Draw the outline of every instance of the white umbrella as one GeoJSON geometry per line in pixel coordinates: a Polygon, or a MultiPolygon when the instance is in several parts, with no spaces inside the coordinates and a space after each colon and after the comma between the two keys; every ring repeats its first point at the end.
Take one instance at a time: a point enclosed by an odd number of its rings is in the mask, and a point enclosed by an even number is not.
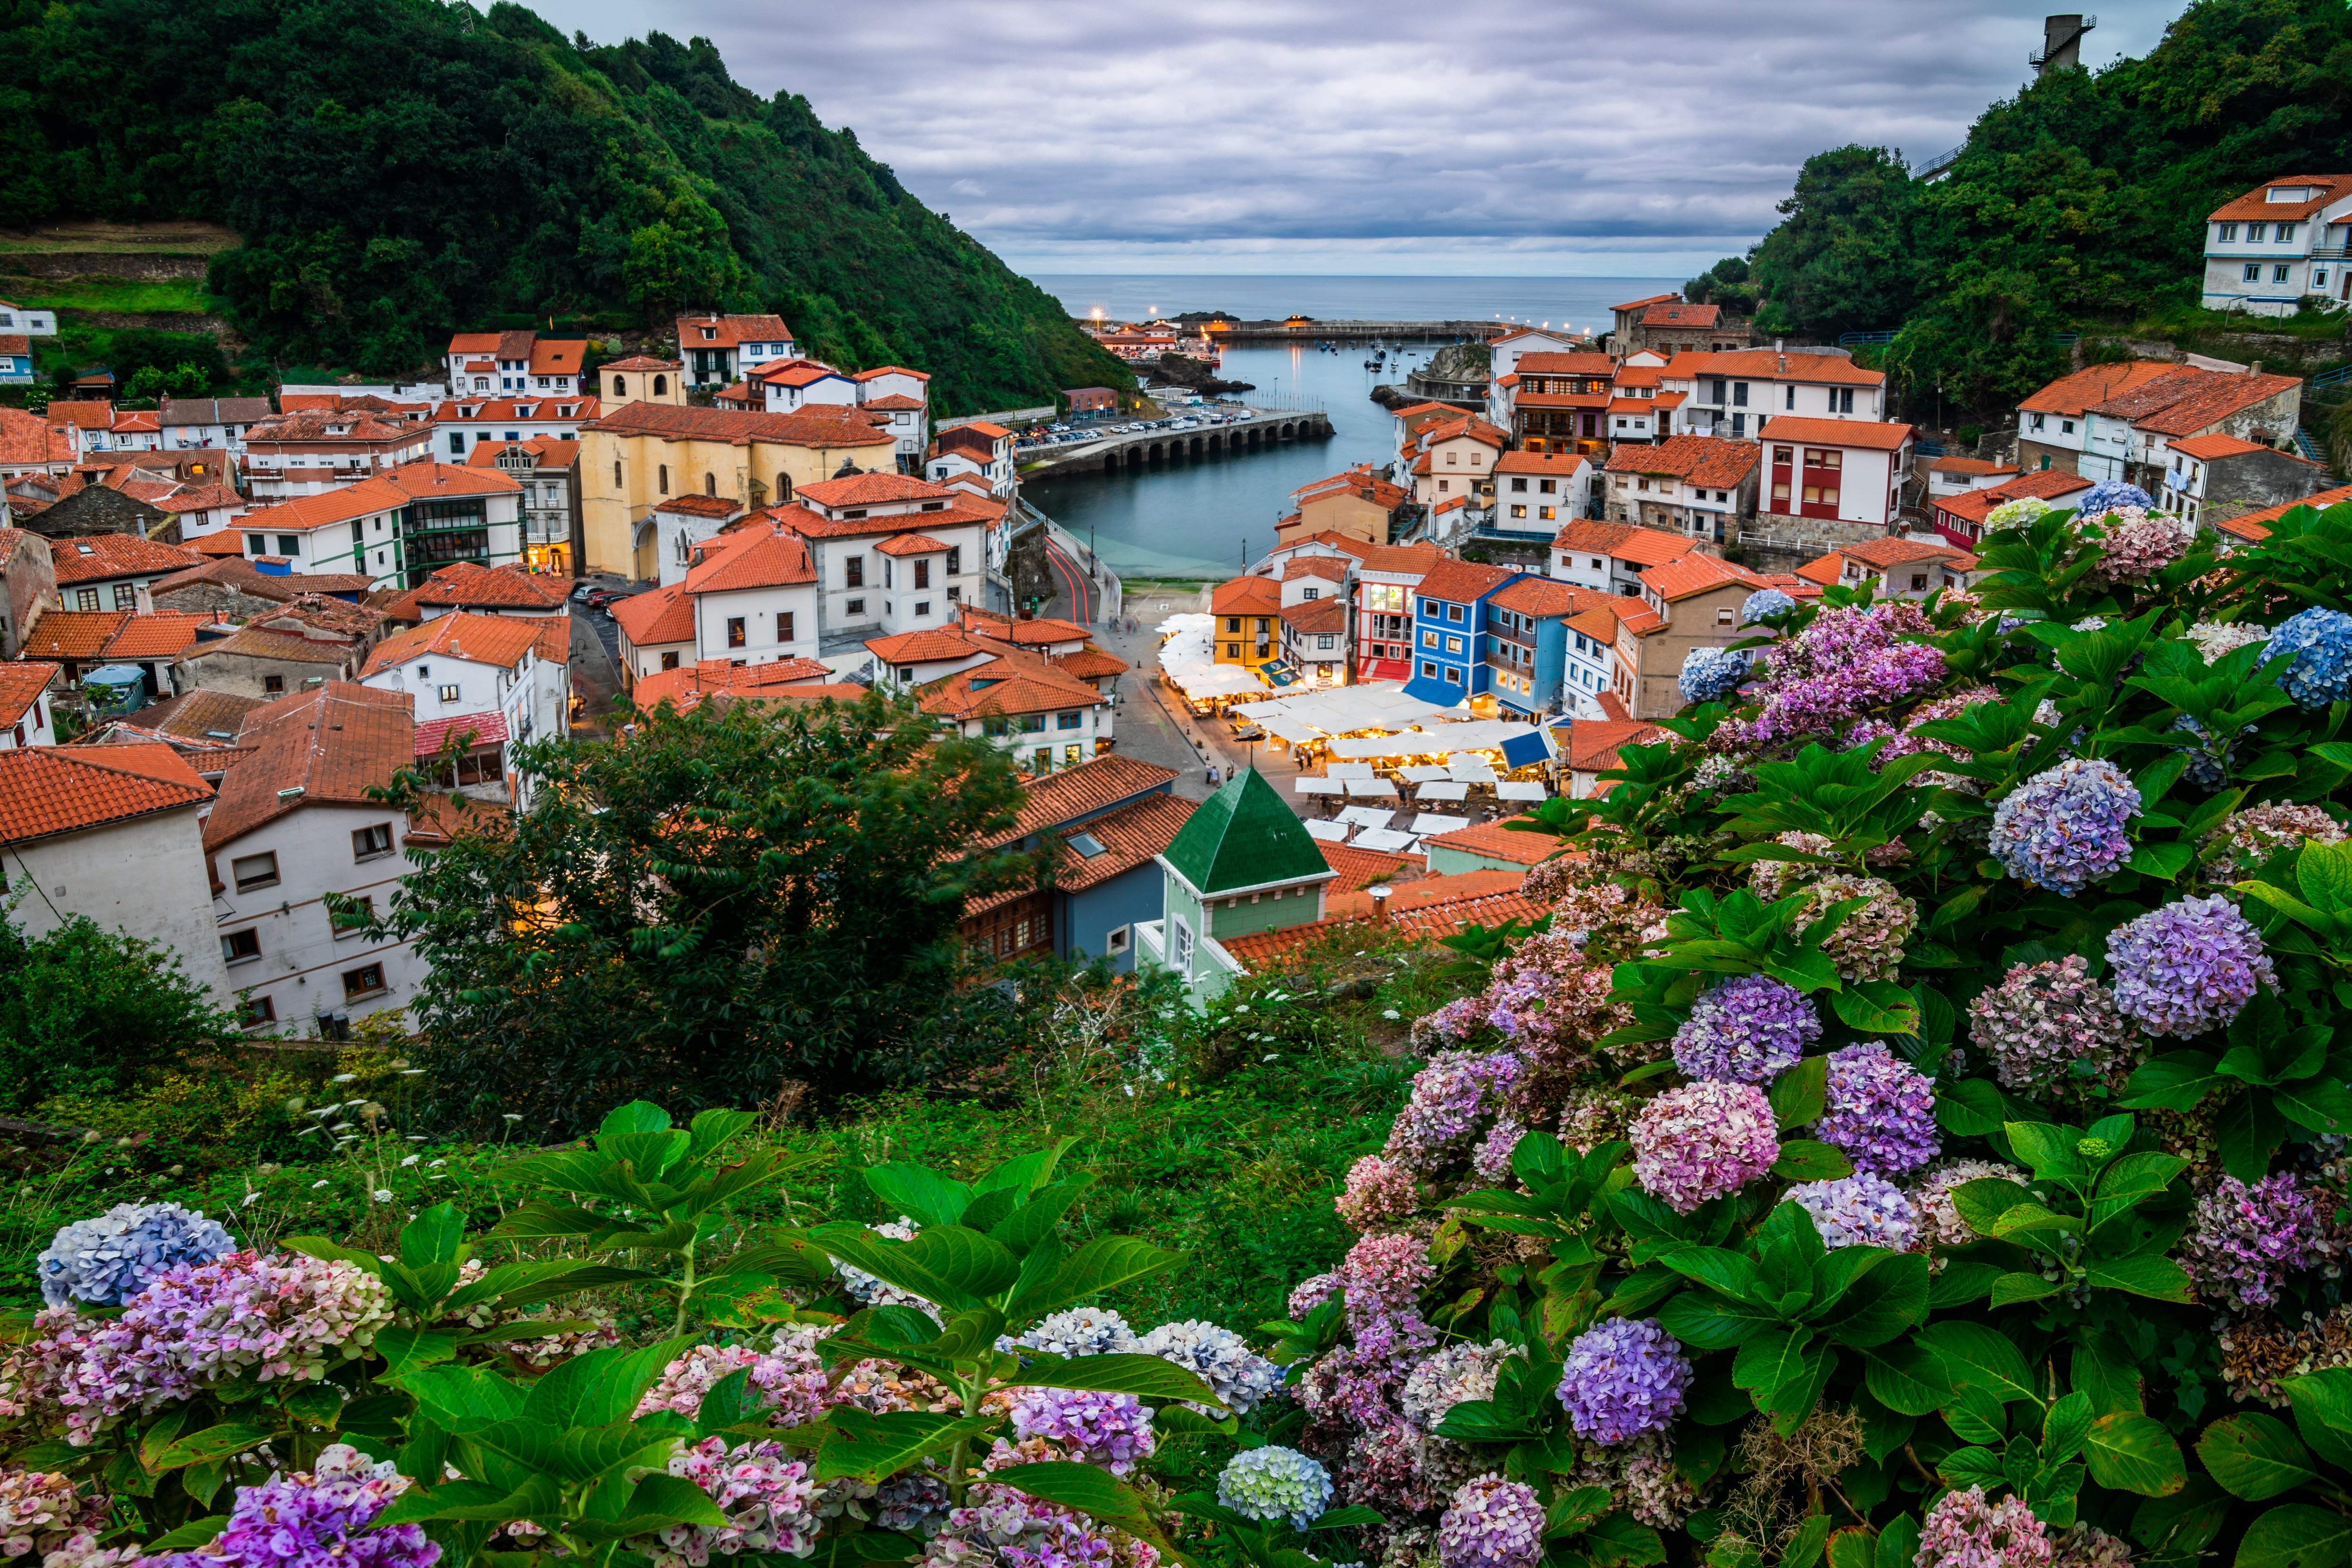
{"type": "Polygon", "coordinates": [[[1496,795],[1500,799],[1534,801],[1540,802],[1549,797],[1548,788],[1541,781],[1505,781],[1496,786],[1496,795]]]}
{"type": "Polygon", "coordinates": [[[1349,806],[1339,813],[1337,820],[1370,829],[1379,829],[1386,827],[1397,814],[1392,810],[1364,806],[1349,806]]]}
{"type": "Polygon", "coordinates": [[[1344,842],[1351,830],[1351,825],[1339,821],[1310,820],[1303,824],[1310,836],[1320,842],[1344,842]]]}
{"type": "Polygon", "coordinates": [[[1386,853],[1403,853],[1411,851],[1418,841],[1412,834],[1392,829],[1368,829],[1358,834],[1353,841],[1353,847],[1386,853]]]}
{"type": "Polygon", "coordinates": [[[1467,783],[1444,778],[1444,770],[1437,770],[1441,775],[1438,780],[1421,784],[1416,793],[1418,799],[1424,800],[1461,801],[1466,798],[1469,787],[1467,783]]]}
{"type": "Polygon", "coordinates": [[[1468,826],[1472,824],[1469,818],[1433,813],[1423,813],[1416,816],[1412,825],[1412,831],[1417,835],[1424,836],[1446,833],[1468,826]]]}
{"type": "Polygon", "coordinates": [[[1385,779],[1374,778],[1370,780],[1353,779],[1346,781],[1349,796],[1363,798],[1398,798],[1399,793],[1394,784],[1385,779]]]}
{"type": "Polygon", "coordinates": [[[1345,795],[1345,781],[1305,776],[1294,779],[1294,793],[1307,795],[1345,795]]]}

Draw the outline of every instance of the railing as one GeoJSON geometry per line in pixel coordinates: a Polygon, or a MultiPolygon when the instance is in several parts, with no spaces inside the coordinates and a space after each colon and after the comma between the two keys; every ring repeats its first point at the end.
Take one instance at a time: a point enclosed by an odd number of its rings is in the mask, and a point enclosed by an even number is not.
{"type": "Polygon", "coordinates": [[[2311,377],[2308,384],[2312,391],[2342,384],[2352,380],[2352,363],[2347,363],[2311,377]]]}
{"type": "Polygon", "coordinates": [[[1930,180],[1948,171],[1967,150],[1965,143],[1916,163],[1909,167],[1912,177],[1921,181],[1930,180]]]}
{"type": "Polygon", "coordinates": [[[1875,330],[1864,331],[1852,331],[1840,334],[1836,341],[1837,346],[1843,347],[1881,344],[1891,342],[1896,335],[1896,330],[1875,330]]]}

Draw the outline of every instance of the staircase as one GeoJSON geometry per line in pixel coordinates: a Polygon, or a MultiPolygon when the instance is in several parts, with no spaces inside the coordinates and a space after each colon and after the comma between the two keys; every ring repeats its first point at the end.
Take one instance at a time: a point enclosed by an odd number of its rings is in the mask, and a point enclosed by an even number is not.
{"type": "Polygon", "coordinates": [[[2307,429],[2298,426],[2293,435],[2297,447],[2303,456],[2313,462],[2326,465],[2328,460],[2325,448],[2307,429]]]}

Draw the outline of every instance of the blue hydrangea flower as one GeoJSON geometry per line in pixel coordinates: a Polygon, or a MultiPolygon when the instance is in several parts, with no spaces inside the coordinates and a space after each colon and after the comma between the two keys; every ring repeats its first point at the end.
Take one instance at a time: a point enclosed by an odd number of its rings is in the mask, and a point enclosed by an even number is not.
{"type": "Polygon", "coordinates": [[[1996,807],[1990,840],[1990,852],[2014,877],[2070,898],[2090,883],[2113,874],[2132,853],[2126,825],[2143,809],[2137,787],[2112,763],[2101,759],[2072,758],[2019,785],[1996,807]]]}
{"type": "Polygon", "coordinates": [[[36,1261],[45,1301],[51,1308],[71,1301],[98,1306],[120,1306],[143,1291],[152,1281],[176,1265],[207,1263],[236,1250],[236,1242],[222,1226],[177,1204],[120,1204],[100,1215],[62,1226],[36,1261]]]}
{"type": "Polygon", "coordinates": [[[1783,591],[1774,588],[1769,588],[1753,593],[1745,600],[1741,613],[1741,624],[1758,624],[1769,617],[1786,614],[1797,607],[1794,599],[1783,591]]]}
{"type": "Polygon", "coordinates": [[[1242,1336],[1212,1321],[1196,1320],[1163,1324],[1125,1347],[1138,1353],[1158,1356],[1193,1373],[1212,1388],[1219,1401],[1236,1412],[1247,1413],[1282,1382],[1284,1368],[1251,1351],[1242,1336]]]}
{"type": "Polygon", "coordinates": [[[2121,481],[2105,481],[2095,485],[2080,498],[2076,510],[2083,517],[2096,517],[2125,507],[2134,507],[2145,510],[2152,509],[2155,504],[2150,495],[2139,487],[2121,481]]]}
{"type": "Polygon", "coordinates": [[[2295,702],[2305,709],[2318,709],[2352,696],[2352,615],[2318,607],[2300,612],[2279,626],[2271,637],[2264,660],[2294,655],[2294,661],[2280,679],[2280,685],[2295,702]]]}
{"type": "Polygon", "coordinates": [[[1333,1494],[1333,1485],[1326,1467],[1298,1451],[1274,1445],[1238,1453],[1226,1466],[1216,1482],[1219,1504],[1257,1521],[1286,1520],[1294,1529],[1305,1530],[1326,1510],[1333,1494]]]}
{"type": "Polygon", "coordinates": [[[1801,993],[1768,974],[1747,974],[1728,980],[1701,994],[1674,1037],[1672,1048],[1676,1066],[1687,1078],[1766,1084],[1797,1063],[1805,1047],[1821,1037],[1822,1027],[1818,1013],[1801,993]]]}
{"type": "Polygon", "coordinates": [[[1726,700],[1748,679],[1751,661],[1750,650],[1700,647],[1689,651],[1678,677],[1679,691],[1687,704],[1726,700]]]}

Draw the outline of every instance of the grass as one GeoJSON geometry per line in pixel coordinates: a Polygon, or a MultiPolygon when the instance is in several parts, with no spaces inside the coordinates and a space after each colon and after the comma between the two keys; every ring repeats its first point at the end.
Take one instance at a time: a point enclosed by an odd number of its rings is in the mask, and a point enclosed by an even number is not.
{"type": "Polygon", "coordinates": [[[200,279],[146,280],[87,276],[66,279],[0,277],[0,290],[24,306],[67,310],[130,313],[210,314],[215,307],[200,279]]]}

